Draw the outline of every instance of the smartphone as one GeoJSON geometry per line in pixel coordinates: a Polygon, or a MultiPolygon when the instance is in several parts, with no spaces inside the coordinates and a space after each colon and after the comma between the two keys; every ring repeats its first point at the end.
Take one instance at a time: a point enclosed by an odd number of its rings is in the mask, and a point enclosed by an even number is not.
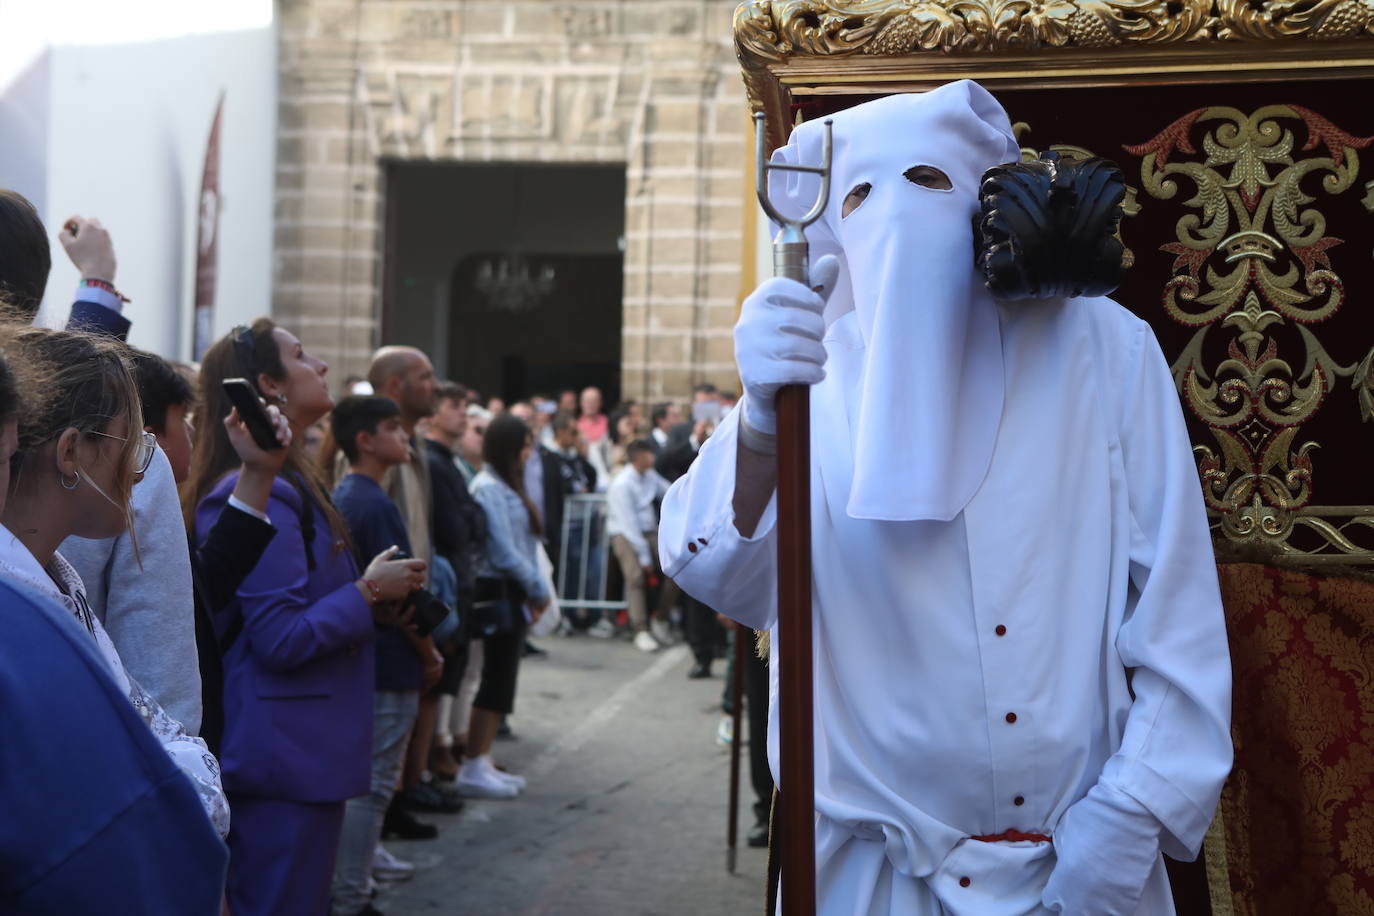
{"type": "Polygon", "coordinates": [[[275,450],[283,447],[277,438],[275,429],[255,390],[249,381],[243,378],[229,378],[222,381],[223,389],[245,424],[257,445],[264,450],[275,450]]]}
{"type": "Polygon", "coordinates": [[[706,420],[712,423],[718,423],[721,417],[721,405],[716,401],[700,401],[692,403],[692,419],[694,423],[702,420],[706,420]]]}

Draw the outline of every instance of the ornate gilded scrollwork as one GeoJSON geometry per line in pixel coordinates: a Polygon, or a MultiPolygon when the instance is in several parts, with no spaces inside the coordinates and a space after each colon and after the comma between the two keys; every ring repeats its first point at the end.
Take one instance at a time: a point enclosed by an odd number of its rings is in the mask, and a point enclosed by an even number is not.
{"type": "Polygon", "coordinates": [[[1176,240],[1161,247],[1175,256],[1172,279],[1164,286],[1162,306],[1181,325],[1198,328],[1172,368],[1184,403],[1210,430],[1218,446],[1196,445],[1205,498],[1222,532],[1233,541],[1263,542],[1282,552],[1374,563],[1374,521],[1368,508],[1317,509],[1311,505],[1315,442],[1298,442],[1301,427],[1312,419],[1340,379],[1350,379],[1363,421],[1374,419],[1374,349],[1347,365],[1332,357],[1313,329],[1334,315],[1345,302],[1345,285],[1332,269],[1327,252],[1342,241],[1327,234],[1327,222],[1309,189],[1336,196],[1353,188],[1359,171],[1359,154],[1374,138],[1356,138],[1305,107],[1271,104],[1248,114],[1229,106],[1200,109],[1183,116],[1145,144],[1125,148],[1140,157],[1142,189],[1156,200],[1177,199],[1182,183],[1194,190],[1176,227],[1176,240]],[[1204,356],[1208,335],[1230,331],[1225,358],[1209,369],[1204,356]],[[1289,542],[1297,526],[1319,535],[1321,547],[1297,547],[1289,542]],[[1321,150],[1326,154],[1294,159],[1299,124],[1306,139],[1301,151],[1321,150]],[[1193,136],[1201,131],[1200,156],[1193,136]]]}
{"type": "MultiPolygon", "coordinates": [[[[1265,43],[1329,42],[1374,36],[1374,0],[741,0],[735,11],[734,35],[751,109],[769,113],[771,143],[782,144],[787,132],[781,127],[793,97],[776,74],[797,59],[824,63],[857,56],[879,65],[883,59],[909,58],[914,73],[949,73],[930,58],[938,56],[949,62],[985,54],[1025,58],[1045,53],[1047,61],[1062,50],[1080,52],[1066,72],[1113,65],[1121,58],[1111,50],[1129,47],[1193,56],[1194,67],[1205,66],[1196,52],[1211,44],[1230,45],[1262,70],[1270,65],[1252,49],[1265,43]]],[[[978,78],[977,66],[958,67],[960,75],[978,78]]],[[[1324,51],[1297,56],[1314,61],[1325,60],[1324,51]]]]}
{"type": "Polygon", "coordinates": [[[901,55],[921,51],[983,52],[1070,46],[1096,48],[1127,44],[1209,40],[1342,39],[1368,32],[1374,24],[1374,6],[1361,0],[1189,0],[746,0],[737,8],[735,30],[738,44],[765,59],[780,59],[792,54],[827,55],[855,53],[901,55]]]}

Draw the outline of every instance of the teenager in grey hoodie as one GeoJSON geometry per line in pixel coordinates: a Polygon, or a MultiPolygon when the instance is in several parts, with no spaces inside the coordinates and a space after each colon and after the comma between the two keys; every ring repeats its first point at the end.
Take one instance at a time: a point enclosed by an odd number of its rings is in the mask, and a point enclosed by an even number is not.
{"type": "Polygon", "coordinates": [[[184,417],[194,398],[187,381],[170,369],[155,381],[138,372],[146,429],[157,436],[159,447],[142,482],[132,491],[133,535],[137,538],[138,556],[128,529],[113,539],[94,540],[72,537],[62,543],[60,550],[86,585],[90,609],[103,624],[130,673],[192,734],[199,734],[202,720],[202,686],[197,649],[193,583],[186,531],[175,480],[186,477],[191,437],[184,417]]]}

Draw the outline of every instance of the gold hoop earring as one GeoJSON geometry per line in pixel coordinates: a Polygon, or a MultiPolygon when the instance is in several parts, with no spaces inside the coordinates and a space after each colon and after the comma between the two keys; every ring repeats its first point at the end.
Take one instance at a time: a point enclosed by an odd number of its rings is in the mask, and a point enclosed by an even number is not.
{"type": "Polygon", "coordinates": [[[72,491],[76,490],[80,481],[80,475],[74,472],[72,481],[69,485],[65,479],[65,475],[59,472],[59,480],[61,485],[65,490],[72,491]]]}

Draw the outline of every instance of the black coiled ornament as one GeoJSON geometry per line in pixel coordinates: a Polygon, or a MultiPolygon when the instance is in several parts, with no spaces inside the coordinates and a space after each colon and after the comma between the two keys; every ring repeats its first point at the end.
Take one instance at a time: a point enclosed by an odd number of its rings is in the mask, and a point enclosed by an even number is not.
{"type": "Polygon", "coordinates": [[[980,188],[981,209],[974,226],[975,262],[990,292],[998,299],[1013,300],[1106,295],[1122,283],[1124,247],[1118,235],[1126,182],[1117,164],[1101,158],[1065,160],[1056,152],[1045,152],[1038,160],[997,166],[985,172],[980,188]]]}

